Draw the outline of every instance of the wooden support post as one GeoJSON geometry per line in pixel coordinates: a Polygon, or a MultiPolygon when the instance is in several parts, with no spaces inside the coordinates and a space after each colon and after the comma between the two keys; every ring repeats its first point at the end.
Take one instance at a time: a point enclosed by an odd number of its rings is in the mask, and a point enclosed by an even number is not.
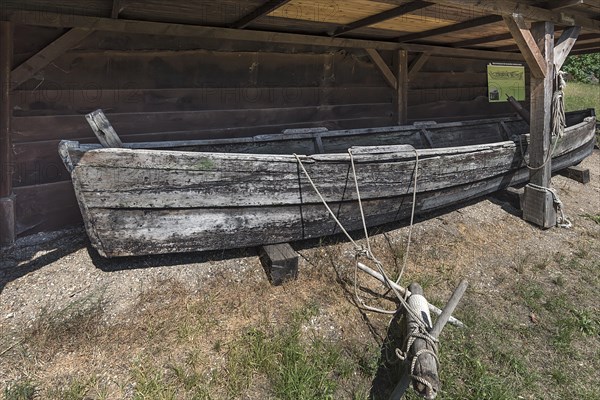
{"type": "Polygon", "coordinates": [[[568,178],[576,181],[583,184],[588,184],[590,181],[590,170],[588,169],[576,166],[575,166],[560,170],[559,174],[568,178]]]}
{"type": "Polygon", "coordinates": [[[111,18],[116,19],[118,18],[120,13],[123,9],[121,6],[121,0],[113,0],[111,15],[111,18]]]}
{"type": "MultiPolygon", "coordinates": [[[[410,296],[412,293],[406,289],[399,285],[394,282],[390,282],[386,282],[385,278],[378,272],[373,270],[367,266],[359,262],[357,267],[364,272],[388,286],[388,283],[391,285],[389,288],[394,289],[404,296],[410,296]]],[[[455,326],[460,328],[464,328],[464,324],[459,320],[450,316],[449,323],[455,326]]],[[[439,316],[442,312],[442,310],[431,304],[429,304],[429,312],[439,316]]]]}
{"type": "Polygon", "coordinates": [[[398,125],[406,125],[408,118],[407,112],[408,106],[408,52],[405,50],[401,50],[396,53],[395,62],[395,67],[397,79],[397,85],[395,101],[397,116],[397,121],[398,125]]]}
{"type": "Polygon", "coordinates": [[[13,154],[11,142],[11,129],[12,109],[10,103],[11,81],[11,73],[13,54],[13,27],[10,22],[0,21],[0,140],[0,247],[13,245],[15,238],[15,200],[12,186],[13,154]]]}
{"type": "MultiPolygon", "coordinates": [[[[440,387],[437,362],[435,356],[429,352],[438,353],[433,344],[421,338],[416,338],[411,348],[406,350],[410,359],[416,358],[413,374],[429,382],[431,389],[420,382],[413,382],[413,388],[422,397],[435,399],[440,387]]],[[[420,318],[418,322],[410,313],[406,313],[407,323],[407,335],[419,333],[419,325],[424,322],[427,327],[427,330],[431,330],[433,326],[427,307],[428,303],[424,295],[422,287],[418,283],[413,283],[408,287],[412,294],[408,299],[407,303],[411,309],[415,311],[420,318]]]]}
{"type": "Polygon", "coordinates": [[[386,81],[391,88],[396,89],[398,84],[397,83],[397,78],[376,49],[365,49],[370,58],[378,69],[379,69],[383,76],[386,81]]]}
{"type": "Polygon", "coordinates": [[[259,255],[261,263],[270,280],[273,285],[278,286],[288,281],[297,279],[298,273],[299,256],[288,243],[283,244],[269,245],[262,246],[259,250],[259,255]]]}
{"type": "Polygon", "coordinates": [[[531,142],[529,148],[530,164],[534,169],[530,171],[530,183],[536,186],[528,185],[525,190],[523,201],[523,218],[545,229],[556,226],[557,217],[552,194],[546,190],[540,188],[549,188],[551,176],[551,123],[554,76],[554,24],[550,22],[536,22],[532,24],[531,33],[537,47],[544,59],[545,69],[543,78],[532,73],[531,82],[531,109],[530,138],[531,142]]]}
{"type": "Polygon", "coordinates": [[[509,187],[496,193],[496,194],[493,196],[501,201],[509,203],[511,206],[517,210],[520,210],[521,208],[522,197],[524,193],[524,189],[520,188],[509,187]]]}
{"type": "MultiPolygon", "coordinates": [[[[399,400],[403,397],[411,382],[411,367],[415,354],[423,353],[415,361],[413,374],[429,382],[431,387],[427,387],[420,382],[413,382],[415,391],[422,397],[432,400],[436,398],[440,387],[437,362],[426,349],[430,351],[437,351],[425,340],[418,337],[411,348],[407,350],[408,356],[403,363],[403,374],[400,381],[391,395],[389,400],[399,400]]],[[[450,321],[452,314],[465,293],[469,283],[464,279],[455,290],[433,326],[429,314],[426,310],[427,301],[423,296],[423,291],[420,285],[414,283],[409,286],[409,290],[412,294],[407,301],[412,310],[417,312],[428,327],[428,331],[432,338],[437,340],[446,324],[450,321]]],[[[408,335],[415,332],[418,327],[411,315],[406,313],[408,335]]]]}

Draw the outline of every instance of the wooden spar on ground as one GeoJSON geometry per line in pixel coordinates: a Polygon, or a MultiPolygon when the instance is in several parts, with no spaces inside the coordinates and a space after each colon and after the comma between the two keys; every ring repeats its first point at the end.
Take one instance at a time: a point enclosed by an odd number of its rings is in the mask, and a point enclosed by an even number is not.
{"type": "MultiPolygon", "coordinates": [[[[440,382],[438,373],[437,346],[436,341],[465,292],[469,283],[464,279],[455,290],[444,309],[429,332],[431,339],[427,340],[420,333],[419,324],[410,313],[405,311],[407,320],[406,329],[406,339],[412,335],[416,337],[410,348],[406,349],[406,357],[403,362],[403,376],[390,397],[390,400],[400,400],[410,385],[412,379],[415,391],[428,400],[436,399],[439,390],[440,382]],[[428,382],[426,386],[423,381],[428,382]]],[[[409,290],[413,293],[407,301],[410,308],[420,316],[427,327],[431,327],[431,321],[426,309],[427,301],[423,295],[423,291],[420,285],[414,283],[409,286],[409,290]]]]}
{"type": "MultiPolygon", "coordinates": [[[[358,268],[369,275],[385,284],[385,280],[383,276],[379,273],[373,270],[367,266],[361,263],[358,263],[358,268]]],[[[394,282],[390,282],[394,289],[398,291],[401,295],[406,296],[411,296],[411,292],[409,289],[408,291],[403,287],[399,285],[394,282]]],[[[464,328],[464,324],[459,320],[453,317],[450,317],[448,322],[453,325],[460,328],[464,328]]],[[[442,310],[431,304],[428,304],[429,311],[438,316],[442,314],[442,310]]]]}

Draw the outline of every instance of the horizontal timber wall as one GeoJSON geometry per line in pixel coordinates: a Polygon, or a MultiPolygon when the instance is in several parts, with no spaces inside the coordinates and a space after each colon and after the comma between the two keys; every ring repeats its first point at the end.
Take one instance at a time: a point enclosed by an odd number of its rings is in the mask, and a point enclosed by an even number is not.
{"type": "MultiPolygon", "coordinates": [[[[286,128],[325,126],[330,129],[394,125],[394,92],[363,50],[324,51],[316,48],[253,43],[221,43],[208,40],[95,32],[78,45],[55,60],[13,92],[12,138],[14,145],[14,184],[17,197],[17,228],[20,235],[61,228],[80,221],[79,212],[70,184],[70,179],[57,154],[58,142],[62,139],[97,142],[83,115],[102,107],[124,141],[146,141],[215,138],[277,133],[286,128]]],[[[409,86],[408,116],[410,120],[434,120],[443,121],[479,118],[513,113],[506,104],[488,104],[487,99],[486,61],[431,57],[409,86]]],[[[15,30],[15,66],[25,61],[65,32],[65,30],[19,26],[15,30]]],[[[381,53],[391,67],[393,54],[381,53]]]]}

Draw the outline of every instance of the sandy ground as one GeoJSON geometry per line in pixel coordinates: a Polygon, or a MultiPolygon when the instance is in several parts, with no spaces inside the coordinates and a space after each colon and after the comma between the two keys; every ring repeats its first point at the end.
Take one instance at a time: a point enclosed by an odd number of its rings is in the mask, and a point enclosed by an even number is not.
{"type": "MultiPolygon", "coordinates": [[[[14,248],[2,253],[0,272],[0,328],[5,330],[29,325],[42,309],[60,309],[77,298],[97,292],[103,292],[108,303],[106,315],[110,318],[117,318],[135,302],[140,294],[157,282],[172,279],[184,282],[199,291],[208,281],[219,280],[225,283],[248,279],[249,272],[253,279],[263,279],[264,272],[253,249],[206,253],[118,259],[109,260],[101,258],[90,245],[83,228],[49,234],[40,234],[19,240],[14,248]]],[[[453,276],[463,271],[474,285],[485,287],[493,284],[483,267],[487,255],[478,253],[482,247],[488,249],[487,254],[496,257],[503,246],[493,237],[474,237],[478,226],[491,226],[505,234],[510,233],[523,237],[519,245],[535,253],[551,252],[575,241],[592,222],[586,219],[585,214],[600,214],[600,152],[596,149],[581,165],[591,170],[592,182],[586,186],[558,175],[553,178],[553,185],[557,188],[569,216],[574,222],[573,229],[555,229],[544,232],[522,221],[518,216],[518,211],[507,202],[489,197],[446,214],[420,221],[415,227],[415,234],[421,251],[443,253],[445,249],[457,245],[467,231],[473,234],[469,239],[474,242],[456,265],[445,268],[454,269],[453,276]],[[445,237],[442,244],[439,239],[440,231],[445,237]]],[[[406,231],[399,229],[388,233],[392,240],[402,240],[406,231]]],[[[301,243],[297,248],[305,247],[301,243]]]]}
{"type": "MultiPolygon", "coordinates": [[[[18,340],[19,333],[27,330],[41,314],[63,309],[78,300],[97,294],[103,296],[103,317],[107,323],[126,323],[133,315],[132,310],[140,306],[140,296],[151,292],[164,282],[176,281],[184,285],[190,293],[200,296],[210,291],[216,293],[238,293],[234,298],[227,294],[226,300],[239,310],[252,310],[258,300],[275,304],[308,302],[312,296],[320,296],[325,304],[322,313],[311,328],[322,331],[326,335],[355,334],[367,338],[374,329],[364,326],[365,318],[353,306],[347,283],[351,278],[352,247],[344,242],[321,246],[317,243],[295,243],[294,247],[302,255],[299,280],[283,287],[271,287],[265,284],[266,278],[254,249],[107,260],[100,257],[91,247],[83,229],[75,229],[52,234],[41,234],[19,240],[15,247],[2,254],[0,272],[0,335],[9,345],[11,336],[18,340]],[[333,254],[340,269],[325,269],[323,260],[333,254]],[[244,288],[260,292],[244,297],[244,288]],[[337,279],[323,279],[337,274],[337,279]]],[[[554,260],[590,248],[592,258],[600,255],[600,225],[588,216],[600,214],[600,151],[596,149],[581,165],[591,170],[592,182],[584,185],[558,175],[553,178],[553,184],[565,205],[566,212],[574,224],[572,228],[543,231],[523,221],[517,209],[500,197],[492,196],[418,220],[414,228],[412,249],[409,259],[407,279],[420,279],[434,301],[440,302],[447,297],[460,279],[469,279],[470,288],[464,302],[481,305],[496,303],[508,287],[519,285],[521,279],[529,279],[522,269],[540,262],[544,267],[532,272],[540,282],[548,284],[566,274],[554,260]]],[[[404,248],[408,227],[399,224],[373,237],[375,253],[386,253],[391,247],[404,248]]],[[[495,313],[510,313],[518,324],[530,324],[530,311],[525,304],[516,309],[496,308],[495,313]]],[[[398,260],[388,254],[381,259],[392,270],[398,260]]],[[[277,306],[269,308],[270,318],[277,318],[277,306]]],[[[0,376],[0,383],[9,378],[0,376]]]]}

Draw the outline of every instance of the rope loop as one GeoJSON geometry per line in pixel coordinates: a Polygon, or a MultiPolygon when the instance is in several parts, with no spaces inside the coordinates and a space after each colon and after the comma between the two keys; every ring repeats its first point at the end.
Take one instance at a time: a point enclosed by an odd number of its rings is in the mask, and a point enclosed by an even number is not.
{"type": "Polygon", "coordinates": [[[525,158],[525,153],[523,149],[523,145],[521,140],[519,140],[519,144],[525,165],[529,170],[536,171],[543,169],[550,163],[558,145],[559,139],[563,137],[566,126],[566,119],[564,99],[564,89],[566,86],[565,73],[561,71],[557,71],[556,78],[556,86],[557,90],[553,93],[552,106],[551,131],[551,135],[554,140],[553,144],[544,158],[544,162],[538,167],[532,167],[525,158]]]}
{"type": "Polygon", "coordinates": [[[399,360],[403,362],[411,358],[411,350],[417,338],[425,341],[432,349],[426,348],[420,350],[413,355],[410,366],[409,375],[413,382],[418,382],[427,387],[430,391],[434,390],[430,382],[423,378],[415,374],[415,370],[419,357],[425,354],[430,354],[434,359],[438,368],[439,368],[439,361],[438,352],[439,340],[435,338],[429,333],[427,329],[419,325],[418,329],[419,330],[410,334],[406,341],[406,351],[396,348],[395,353],[399,360]]]}

